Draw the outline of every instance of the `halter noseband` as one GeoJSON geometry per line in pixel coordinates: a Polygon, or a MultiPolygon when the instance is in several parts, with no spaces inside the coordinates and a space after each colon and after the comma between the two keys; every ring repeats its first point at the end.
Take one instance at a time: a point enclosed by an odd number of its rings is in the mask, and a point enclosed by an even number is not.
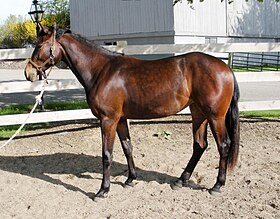
{"type": "Polygon", "coordinates": [[[47,79],[47,75],[46,75],[45,71],[42,70],[46,65],[47,64],[49,63],[52,66],[56,65],[55,64],[54,60],[55,58],[55,54],[54,56],[55,50],[55,44],[56,30],[56,26],[55,24],[54,28],[52,44],[50,48],[50,57],[41,65],[39,65],[34,62],[30,59],[29,61],[36,70],[46,79],[47,79]]]}

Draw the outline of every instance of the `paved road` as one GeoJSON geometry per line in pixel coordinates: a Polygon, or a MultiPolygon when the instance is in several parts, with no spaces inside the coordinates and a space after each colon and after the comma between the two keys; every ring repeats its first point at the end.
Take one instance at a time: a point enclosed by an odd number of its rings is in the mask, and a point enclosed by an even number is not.
{"type": "MultiPolygon", "coordinates": [[[[275,100],[280,100],[280,81],[272,81],[270,82],[240,82],[239,84],[241,95],[240,101],[252,101],[275,100]]],[[[54,91],[55,92],[46,91],[44,97],[46,101],[58,101],[81,100],[85,100],[85,95],[83,89],[78,89],[76,90],[54,91]]],[[[37,92],[26,92],[28,93],[10,94],[0,94],[0,107],[7,105],[19,103],[28,103],[32,104],[34,103],[37,92]]],[[[22,81],[26,79],[23,74],[23,70],[10,70],[0,69],[0,83],[6,81],[22,81]]],[[[75,78],[74,74],[68,70],[60,70],[56,69],[51,72],[50,79],[71,79],[75,78]]]]}
{"type": "Polygon", "coordinates": [[[240,82],[239,84],[241,96],[240,94],[240,101],[256,101],[275,100],[280,100],[280,81],[273,81],[271,82],[240,82]]]}

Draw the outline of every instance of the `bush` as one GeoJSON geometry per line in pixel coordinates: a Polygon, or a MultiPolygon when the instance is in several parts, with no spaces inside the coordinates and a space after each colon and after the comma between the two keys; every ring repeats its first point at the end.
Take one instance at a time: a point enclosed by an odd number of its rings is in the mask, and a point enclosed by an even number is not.
{"type": "Polygon", "coordinates": [[[29,45],[33,45],[36,40],[36,29],[35,25],[32,21],[28,20],[25,21],[21,18],[23,17],[11,15],[6,21],[5,24],[0,27],[0,33],[1,31],[0,40],[0,48],[17,48],[26,47],[29,45]]]}
{"type": "MultiPolygon", "coordinates": [[[[17,48],[26,47],[35,44],[36,40],[36,25],[30,20],[25,20],[20,16],[11,15],[1,27],[0,25],[0,49],[11,48],[17,48]]],[[[70,28],[70,15],[69,0],[42,0],[42,5],[45,11],[44,16],[44,20],[43,18],[42,24],[48,26],[52,26],[55,21],[59,27],[66,28],[70,28]]]]}

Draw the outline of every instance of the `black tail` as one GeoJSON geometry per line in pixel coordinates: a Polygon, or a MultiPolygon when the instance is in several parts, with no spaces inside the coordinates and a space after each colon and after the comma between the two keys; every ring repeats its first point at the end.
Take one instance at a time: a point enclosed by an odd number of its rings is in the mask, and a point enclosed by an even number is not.
{"type": "Polygon", "coordinates": [[[226,125],[229,137],[231,142],[229,151],[228,164],[229,170],[233,170],[237,163],[239,151],[240,135],[240,129],[239,112],[238,105],[239,95],[240,97],[239,88],[235,77],[233,74],[234,78],[234,91],[230,106],[227,113],[226,118],[226,125]]]}

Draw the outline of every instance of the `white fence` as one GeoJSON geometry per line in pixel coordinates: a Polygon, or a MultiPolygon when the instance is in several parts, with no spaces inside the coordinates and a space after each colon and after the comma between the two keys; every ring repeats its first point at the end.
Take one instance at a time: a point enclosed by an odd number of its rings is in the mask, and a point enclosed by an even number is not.
{"type": "MultiPolygon", "coordinates": [[[[193,51],[198,51],[210,53],[250,52],[276,52],[280,51],[280,43],[256,43],[215,44],[199,44],[194,45],[190,44],[182,45],[149,45],[127,46],[122,42],[115,46],[110,46],[105,48],[116,51],[121,51],[128,55],[143,54],[178,54],[193,51]]],[[[94,117],[88,108],[81,110],[71,110],[51,112],[42,112],[33,114],[27,123],[35,123],[74,120],[95,118],[94,117]]],[[[39,91],[41,87],[41,82],[37,82],[31,83],[23,81],[21,82],[6,82],[0,83],[0,93],[15,93],[35,91],[39,91]]],[[[240,111],[263,110],[267,110],[280,109],[280,100],[276,100],[272,101],[244,102],[239,103],[240,111]]],[[[252,73],[237,73],[236,75],[238,82],[255,81],[273,81],[277,80],[280,81],[280,74],[273,72],[267,72],[265,73],[260,73],[256,74],[252,73]]],[[[49,84],[46,89],[48,91],[56,91],[70,89],[78,89],[82,88],[77,80],[67,79],[63,80],[55,80],[49,81],[49,84]]],[[[8,60],[29,58],[32,52],[32,49],[20,49],[18,50],[0,50],[0,60],[8,60]]],[[[0,116],[0,126],[9,125],[20,124],[26,119],[26,114],[19,114],[15,115],[10,115],[0,116]]],[[[180,112],[182,114],[186,114],[190,113],[188,108],[180,112]]]]}
{"type": "Polygon", "coordinates": [[[0,60],[13,60],[26,59],[31,57],[33,50],[33,48],[26,49],[22,48],[23,49],[0,49],[0,60]]]}
{"type": "MultiPolygon", "coordinates": [[[[280,52],[280,43],[236,43],[214,44],[169,44],[147,45],[126,45],[126,41],[119,41],[117,46],[104,46],[108,49],[114,51],[122,52],[127,55],[133,55],[140,54],[144,55],[151,54],[178,54],[182,53],[198,51],[208,53],[221,53],[244,52],[280,52]]],[[[0,60],[4,60],[23,59],[30,58],[33,51],[32,47],[27,49],[4,49],[0,50],[0,60]]]]}

